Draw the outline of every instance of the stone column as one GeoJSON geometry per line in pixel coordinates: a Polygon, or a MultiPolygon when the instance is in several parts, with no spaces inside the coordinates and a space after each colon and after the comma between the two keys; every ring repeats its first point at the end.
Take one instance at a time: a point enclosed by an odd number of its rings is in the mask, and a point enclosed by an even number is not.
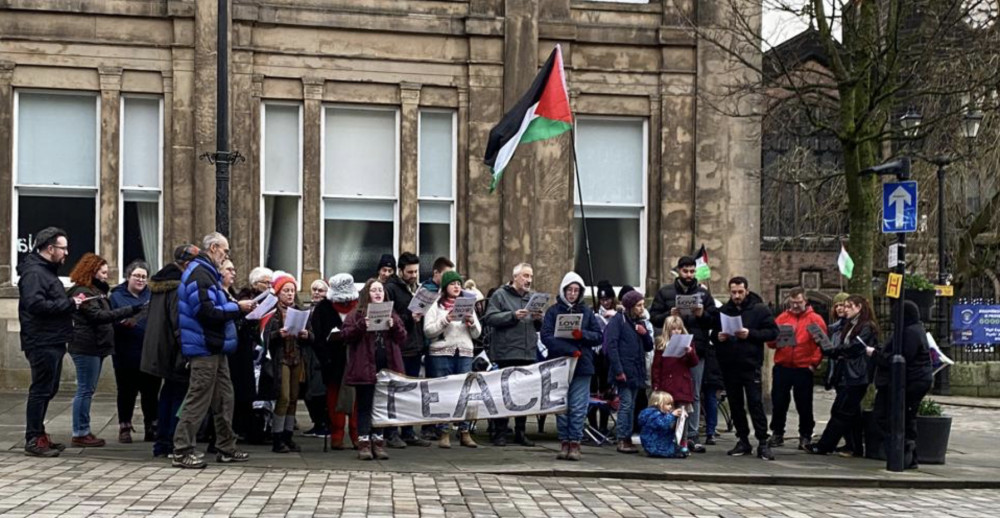
{"type": "MultiPolygon", "coordinates": [[[[258,250],[260,221],[260,201],[259,192],[260,178],[259,156],[251,152],[252,141],[259,138],[255,130],[259,125],[259,118],[253,118],[255,101],[252,85],[253,52],[238,50],[232,53],[231,80],[231,150],[244,156],[246,161],[232,164],[230,171],[230,239],[231,257],[241,277],[237,279],[237,285],[242,286],[250,269],[257,265],[259,256],[258,250]]],[[[235,37],[249,39],[249,30],[242,26],[233,27],[235,37]]]]}
{"type": "MultiPolygon", "coordinates": [[[[217,2],[204,1],[195,3],[194,40],[194,86],[192,102],[194,110],[194,155],[199,157],[206,153],[214,153],[216,149],[217,45],[218,14],[217,2]]],[[[215,229],[215,209],[216,197],[215,166],[199,158],[194,162],[193,195],[193,228],[196,238],[200,241],[201,237],[215,229]]]]}
{"type": "Polygon", "coordinates": [[[177,224],[172,211],[175,196],[174,187],[174,173],[173,166],[174,158],[171,152],[173,145],[173,134],[171,130],[173,122],[172,110],[174,93],[174,82],[172,70],[162,71],[163,111],[162,130],[163,138],[163,175],[161,184],[162,200],[163,206],[162,211],[164,215],[161,222],[163,230],[160,250],[161,258],[161,266],[173,261],[173,249],[182,243],[177,237],[177,224]]]}
{"type": "Polygon", "coordinates": [[[164,214],[170,216],[171,222],[173,246],[191,242],[201,247],[201,235],[196,231],[195,216],[197,204],[214,204],[214,171],[212,172],[209,199],[196,194],[196,185],[205,190],[204,181],[197,183],[195,178],[197,161],[194,134],[195,75],[193,68],[193,54],[191,49],[174,48],[172,53],[173,93],[165,107],[165,113],[169,113],[170,125],[170,144],[166,149],[166,155],[170,156],[172,201],[164,207],[164,214]]]}
{"type": "MultiPolygon", "coordinates": [[[[535,251],[535,233],[532,225],[538,220],[536,213],[537,208],[535,174],[535,146],[520,146],[515,155],[505,169],[501,184],[498,188],[502,201],[502,238],[500,250],[501,272],[509,272],[520,262],[533,262],[535,251]]],[[[538,71],[538,0],[505,0],[505,11],[503,69],[503,112],[509,111],[526,92],[538,71]]]]}
{"type": "MultiPolygon", "coordinates": [[[[419,150],[419,108],[421,85],[410,83],[401,83],[400,88],[401,109],[400,122],[400,174],[399,197],[400,215],[399,252],[407,251],[416,252],[417,248],[418,210],[418,189],[419,183],[418,172],[419,150]]],[[[426,259],[433,261],[433,257],[426,259]]]]}
{"type": "Polygon", "coordinates": [[[12,137],[13,125],[12,111],[13,103],[13,90],[11,84],[15,63],[3,61],[0,65],[0,205],[8,208],[0,211],[0,285],[10,284],[12,264],[10,265],[12,236],[16,231],[12,226],[11,213],[9,209],[12,205],[13,192],[12,183],[13,173],[12,152],[13,141],[12,137]]]}
{"type": "Polygon", "coordinates": [[[461,159],[463,150],[468,149],[469,130],[468,126],[469,112],[469,90],[467,86],[459,86],[457,90],[458,96],[457,121],[457,137],[456,148],[458,153],[455,190],[456,196],[456,245],[457,256],[454,260],[460,272],[470,272],[468,247],[461,244],[467,242],[469,234],[469,200],[468,161],[461,159]]]}
{"type": "MultiPolygon", "coordinates": [[[[689,95],[671,91],[662,96],[660,112],[662,124],[658,132],[660,153],[659,198],[650,197],[659,207],[659,232],[656,236],[660,253],[650,263],[650,267],[658,271],[659,284],[665,284],[673,280],[670,271],[679,257],[693,252],[694,219],[701,216],[696,212],[694,170],[694,140],[696,119],[693,87],[689,95]]],[[[713,261],[713,269],[719,266],[713,261]]]]}
{"type": "Polygon", "coordinates": [[[302,186],[303,218],[303,270],[301,282],[304,288],[323,276],[323,270],[320,261],[320,237],[323,226],[320,189],[322,172],[321,167],[321,119],[323,115],[322,102],[325,80],[319,77],[307,77],[302,79],[304,103],[303,114],[303,182],[302,186]]]}
{"type": "Polygon", "coordinates": [[[117,282],[119,269],[118,258],[120,175],[120,128],[122,67],[99,67],[101,95],[100,176],[99,254],[109,263],[109,282],[117,282]]]}
{"type": "Polygon", "coordinates": [[[648,147],[649,151],[648,176],[646,180],[647,196],[647,239],[646,278],[641,280],[645,288],[645,293],[654,294],[663,282],[665,272],[660,269],[661,246],[660,231],[661,214],[659,204],[651,201],[661,199],[661,179],[662,175],[661,162],[662,151],[661,144],[664,140],[662,130],[662,97],[658,94],[649,96],[649,140],[648,147]]]}

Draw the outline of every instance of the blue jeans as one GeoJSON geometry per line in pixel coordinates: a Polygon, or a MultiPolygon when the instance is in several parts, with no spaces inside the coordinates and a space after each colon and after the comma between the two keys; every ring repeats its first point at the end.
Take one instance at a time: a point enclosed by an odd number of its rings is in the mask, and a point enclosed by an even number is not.
{"type": "Polygon", "coordinates": [[[703,394],[705,411],[706,433],[706,437],[715,436],[718,422],[718,391],[714,388],[706,390],[703,394]]]}
{"type": "Polygon", "coordinates": [[[67,347],[63,344],[56,345],[38,345],[25,350],[24,353],[29,363],[31,372],[31,382],[27,397],[25,439],[26,443],[33,439],[46,433],[44,423],[49,403],[58,392],[63,360],[67,347]]]}
{"type": "Polygon", "coordinates": [[[165,379],[159,395],[158,406],[158,417],[157,436],[153,448],[154,456],[166,455],[173,451],[173,439],[178,420],[178,413],[186,395],[188,387],[187,383],[181,383],[165,379]]]}
{"type": "Polygon", "coordinates": [[[583,433],[589,402],[589,392],[591,376],[575,376],[572,380],[568,389],[566,413],[557,415],[557,428],[559,441],[582,441],[583,433]]]}
{"type": "MultiPolygon", "coordinates": [[[[464,374],[470,372],[473,358],[460,356],[457,350],[454,356],[427,356],[427,365],[430,370],[429,377],[443,377],[455,374],[464,374]]],[[[459,431],[467,431],[469,428],[469,422],[462,422],[458,424],[459,431]]],[[[439,424],[438,429],[448,429],[448,424],[439,424]]]]}
{"type": "Polygon", "coordinates": [[[698,443],[698,437],[700,413],[701,393],[701,387],[705,366],[705,360],[701,359],[698,364],[690,369],[691,377],[692,375],[693,393],[694,399],[692,407],[692,412],[690,413],[686,422],[686,438],[694,443],[698,443]]]}
{"type": "Polygon", "coordinates": [[[618,440],[630,440],[632,435],[634,410],[635,399],[639,388],[631,388],[618,385],[619,407],[617,416],[616,433],[618,440]]]}
{"type": "Polygon", "coordinates": [[[72,429],[72,437],[84,437],[91,433],[90,422],[90,412],[92,399],[101,371],[103,357],[99,356],[73,353],[71,355],[75,365],[77,377],[77,390],[73,400],[72,429]]]}

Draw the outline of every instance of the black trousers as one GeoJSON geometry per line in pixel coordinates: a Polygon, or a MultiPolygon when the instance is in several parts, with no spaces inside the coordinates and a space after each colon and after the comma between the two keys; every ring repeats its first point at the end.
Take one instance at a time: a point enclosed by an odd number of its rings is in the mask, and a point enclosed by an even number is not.
{"type": "MultiPolygon", "coordinates": [[[[917,437],[916,418],[920,403],[931,387],[932,380],[908,383],[905,389],[904,434],[904,449],[905,465],[909,465],[919,457],[916,451],[916,441],[917,437]]],[[[873,409],[873,413],[883,438],[883,447],[887,446],[885,439],[889,434],[889,387],[880,387],[877,391],[873,409]]]]}
{"type": "Polygon", "coordinates": [[[117,388],[117,404],[119,423],[131,423],[134,415],[134,409],[137,397],[141,395],[141,405],[144,426],[149,427],[158,420],[158,403],[161,379],[146,373],[137,368],[117,367],[115,373],[117,388]]]}
{"type": "Polygon", "coordinates": [[[750,425],[746,414],[748,410],[753,425],[755,438],[759,441],[766,441],[768,436],[767,421],[762,399],[761,373],[760,368],[749,368],[738,366],[722,366],[723,377],[732,418],[738,439],[746,442],[750,433],[750,425]]]}
{"type": "Polygon", "coordinates": [[[834,450],[842,437],[852,437],[850,442],[856,453],[862,453],[863,447],[854,436],[854,431],[858,428],[861,421],[861,403],[867,391],[867,385],[859,385],[855,386],[846,386],[838,387],[836,397],[831,408],[831,417],[817,445],[819,449],[825,452],[830,452],[834,450]]]}
{"type": "Polygon", "coordinates": [[[31,382],[27,397],[25,438],[27,442],[46,433],[44,423],[49,404],[58,392],[63,360],[67,347],[63,344],[56,345],[39,345],[26,349],[24,353],[29,363],[31,372],[31,382]]]}
{"type": "Polygon", "coordinates": [[[375,385],[370,385],[354,385],[356,397],[356,408],[358,420],[358,430],[359,436],[365,437],[371,434],[378,435],[382,433],[382,429],[372,429],[372,419],[375,385]]]}
{"type": "MultiPolygon", "coordinates": [[[[509,426],[509,422],[508,418],[496,418],[491,420],[493,424],[491,440],[495,438],[504,436],[507,432],[509,426]]],[[[531,365],[536,362],[524,360],[502,360],[496,362],[499,369],[510,367],[517,366],[531,365]]],[[[525,432],[526,426],[527,416],[514,417],[515,423],[515,431],[525,432]]]]}
{"type": "MultiPolygon", "coordinates": [[[[329,427],[329,414],[327,408],[326,394],[322,396],[316,397],[305,397],[303,398],[312,422],[314,426],[322,426],[329,427]]],[[[305,394],[304,390],[302,393],[305,394]]]]}
{"type": "Polygon", "coordinates": [[[771,397],[773,410],[772,414],[771,429],[774,434],[783,436],[785,433],[787,414],[792,399],[794,396],[795,407],[799,417],[798,436],[811,439],[815,425],[813,413],[813,372],[807,368],[794,368],[775,365],[773,369],[773,380],[771,397]]]}

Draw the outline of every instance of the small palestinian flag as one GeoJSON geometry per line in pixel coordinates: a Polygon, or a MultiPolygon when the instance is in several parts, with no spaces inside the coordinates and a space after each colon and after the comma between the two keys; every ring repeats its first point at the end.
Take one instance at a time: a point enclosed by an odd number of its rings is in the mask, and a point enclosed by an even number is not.
{"type": "Polygon", "coordinates": [[[493,177],[490,188],[491,193],[496,189],[501,179],[503,171],[513,156],[518,144],[543,140],[557,136],[572,128],[572,114],[570,108],[563,67],[561,48],[557,45],[534,80],[529,90],[490,132],[484,161],[492,170],[493,177]]]}
{"type": "Polygon", "coordinates": [[[711,275],[711,271],[708,262],[709,259],[704,245],[702,245],[695,258],[696,268],[695,276],[698,281],[704,281],[710,279],[711,275]]]}
{"type": "Polygon", "coordinates": [[[840,273],[846,278],[851,279],[853,275],[854,266],[854,262],[844,246],[842,245],[841,251],[837,262],[840,273]]]}

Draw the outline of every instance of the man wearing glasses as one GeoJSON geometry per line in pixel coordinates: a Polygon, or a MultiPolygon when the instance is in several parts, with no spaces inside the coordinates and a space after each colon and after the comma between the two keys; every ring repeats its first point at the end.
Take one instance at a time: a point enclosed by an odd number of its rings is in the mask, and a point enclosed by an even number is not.
{"type": "Polygon", "coordinates": [[[30,365],[32,379],[27,399],[26,412],[25,453],[30,456],[57,457],[64,448],[62,444],[52,442],[44,427],[44,423],[49,403],[58,392],[62,363],[66,350],[66,345],[73,337],[72,314],[83,301],[67,297],[65,289],[58,275],[58,269],[65,261],[68,254],[68,240],[65,230],[49,226],[36,234],[36,248],[16,266],[18,274],[20,337],[21,347],[30,365]]]}

